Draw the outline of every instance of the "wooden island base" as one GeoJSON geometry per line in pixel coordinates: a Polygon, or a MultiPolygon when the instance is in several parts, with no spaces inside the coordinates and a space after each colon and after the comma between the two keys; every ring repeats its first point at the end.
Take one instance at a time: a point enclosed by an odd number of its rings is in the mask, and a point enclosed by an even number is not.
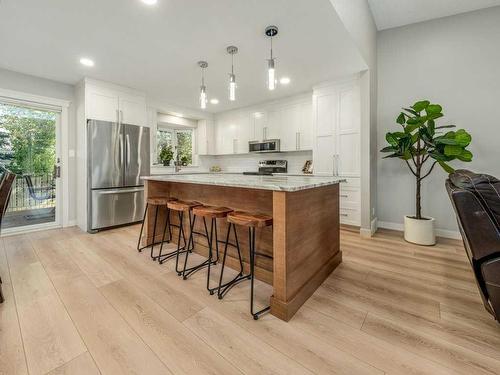
{"type": "MultiPolygon", "coordinates": [[[[339,211],[339,185],[335,184],[290,192],[210,185],[150,180],[145,180],[145,198],[156,196],[177,198],[183,200],[195,200],[208,205],[224,206],[237,210],[257,212],[272,215],[274,222],[272,227],[256,230],[256,250],[270,257],[258,256],[256,260],[256,278],[274,286],[271,300],[271,313],[282,320],[289,321],[300,307],[314,292],[337,266],[341,263],[339,211]]],[[[246,273],[249,269],[248,238],[248,228],[239,227],[237,232],[246,273]]],[[[154,210],[150,210],[145,224],[144,241],[152,242],[154,210]]],[[[208,251],[205,237],[195,236],[195,252],[207,257],[208,251]]],[[[225,263],[234,270],[239,267],[236,250],[228,246],[228,258],[225,263]]],[[[160,241],[165,222],[165,210],[161,209],[158,216],[156,241],[160,241]]],[[[223,219],[218,221],[217,236],[219,241],[225,241],[227,230],[227,223],[223,219]]],[[[195,231],[204,232],[203,220],[198,218],[195,225],[195,231]]],[[[187,218],[184,222],[185,234],[189,234],[189,224],[187,218]]],[[[178,223],[177,214],[171,213],[172,223],[178,223]]],[[[219,249],[222,257],[224,245],[219,242],[219,249]]],[[[177,241],[177,230],[173,230],[173,238],[177,241]]]]}

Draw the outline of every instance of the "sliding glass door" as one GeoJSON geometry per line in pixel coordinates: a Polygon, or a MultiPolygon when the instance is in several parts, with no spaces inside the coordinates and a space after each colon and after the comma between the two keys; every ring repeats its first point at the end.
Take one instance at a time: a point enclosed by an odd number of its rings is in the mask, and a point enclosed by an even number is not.
{"type": "Polygon", "coordinates": [[[60,111],[3,102],[0,102],[0,165],[13,172],[17,175],[12,190],[9,204],[2,223],[2,232],[43,227],[59,223],[58,206],[60,168],[59,163],[58,137],[60,125],[60,111]]]}

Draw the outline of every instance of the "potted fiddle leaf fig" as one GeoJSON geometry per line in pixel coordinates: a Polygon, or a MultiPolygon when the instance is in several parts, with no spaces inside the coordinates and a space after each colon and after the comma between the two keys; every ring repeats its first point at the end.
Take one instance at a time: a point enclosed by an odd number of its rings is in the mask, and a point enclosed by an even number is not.
{"type": "Polygon", "coordinates": [[[389,145],[380,151],[389,154],[386,158],[398,158],[404,160],[411,173],[414,175],[416,183],[416,210],[414,215],[406,215],[404,219],[404,237],[406,241],[422,245],[435,245],[435,218],[423,216],[421,206],[421,182],[430,175],[437,164],[448,173],[452,173],[454,169],[448,163],[457,159],[463,162],[471,162],[473,155],[467,148],[471,141],[471,136],[466,130],[444,130],[454,128],[455,125],[436,126],[436,120],[443,117],[442,108],[439,104],[432,104],[427,100],[417,102],[409,108],[404,108],[395,121],[402,127],[400,131],[386,133],[386,140],[389,145]]]}
{"type": "Polygon", "coordinates": [[[164,166],[170,166],[170,163],[173,158],[174,155],[173,150],[171,145],[167,145],[163,146],[160,152],[159,158],[162,162],[164,166]]]}

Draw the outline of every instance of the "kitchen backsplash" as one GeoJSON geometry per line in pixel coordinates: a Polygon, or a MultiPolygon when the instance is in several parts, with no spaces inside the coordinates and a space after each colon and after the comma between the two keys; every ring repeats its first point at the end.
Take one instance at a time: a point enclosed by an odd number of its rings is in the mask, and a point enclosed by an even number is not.
{"type": "Polygon", "coordinates": [[[222,172],[233,172],[254,171],[258,171],[258,162],[261,160],[288,160],[288,173],[301,173],[305,162],[312,159],[312,151],[298,151],[296,152],[268,153],[256,154],[239,154],[210,156],[199,156],[199,168],[204,170],[216,165],[222,168],[222,172]]]}

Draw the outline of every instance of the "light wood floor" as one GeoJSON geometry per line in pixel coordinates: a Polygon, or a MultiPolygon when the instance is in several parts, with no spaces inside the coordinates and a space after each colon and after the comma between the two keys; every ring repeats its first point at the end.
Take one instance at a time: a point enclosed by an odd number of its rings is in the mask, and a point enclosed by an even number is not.
{"type": "MultiPolygon", "coordinates": [[[[370,239],[362,239],[358,234],[343,230],[341,244],[345,260],[288,324],[269,315],[256,322],[248,314],[248,283],[235,287],[222,302],[204,290],[205,273],[201,272],[185,282],[174,273],[172,261],[161,266],[151,261],[148,253],[138,254],[134,249],[139,227],[129,227],[93,235],[70,229],[40,232],[1,239],[0,268],[6,300],[0,307],[0,374],[7,374],[232,374],[500,374],[500,327],[483,309],[461,244],[456,241],[444,241],[434,247],[417,247],[404,242],[397,233],[383,232],[370,239]]],[[[263,305],[268,299],[271,287],[257,282],[258,302],[263,305]]]]}

